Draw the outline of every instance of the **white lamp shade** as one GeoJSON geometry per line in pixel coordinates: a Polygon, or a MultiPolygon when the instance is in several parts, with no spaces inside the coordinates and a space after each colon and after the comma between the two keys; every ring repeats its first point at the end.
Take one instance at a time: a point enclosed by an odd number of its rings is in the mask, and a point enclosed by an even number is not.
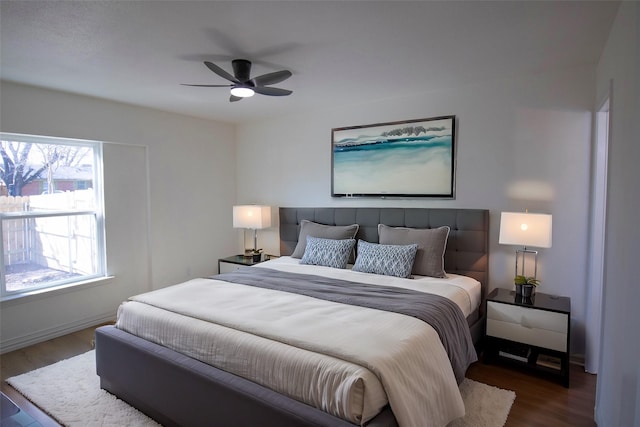
{"type": "Polygon", "coordinates": [[[233,206],[233,227],[236,228],[261,229],[271,227],[271,206],[249,205],[233,206]]]}
{"type": "Polygon", "coordinates": [[[548,214],[520,213],[510,212],[502,212],[501,217],[499,243],[507,245],[519,245],[527,247],[533,247],[548,248],[552,246],[552,215],[548,214]]]}

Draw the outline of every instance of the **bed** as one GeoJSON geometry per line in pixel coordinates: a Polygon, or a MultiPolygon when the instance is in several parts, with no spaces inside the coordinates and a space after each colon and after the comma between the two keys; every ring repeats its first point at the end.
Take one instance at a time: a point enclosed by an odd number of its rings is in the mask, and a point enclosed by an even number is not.
{"type": "MultiPolygon", "coordinates": [[[[398,230],[423,230],[450,227],[444,259],[448,282],[477,282],[477,288],[444,298],[460,312],[466,333],[476,344],[482,335],[482,302],[486,293],[489,211],[462,209],[322,208],[280,208],[281,258],[232,274],[200,279],[132,298],[121,310],[116,327],[103,327],[96,331],[97,370],[102,387],[136,407],[164,425],[366,426],[443,425],[458,412],[461,400],[455,382],[460,376],[455,362],[437,339],[442,333],[412,316],[362,304],[346,307],[342,299],[355,297],[339,294],[334,301],[325,301],[324,295],[334,295],[334,291],[362,293],[355,285],[380,288],[418,286],[433,279],[414,275],[412,280],[318,265],[301,265],[301,259],[288,257],[299,251],[301,232],[310,223],[338,229],[358,224],[355,240],[375,243],[388,238],[390,229],[381,229],[380,223],[398,230]],[[398,372],[411,365],[426,366],[424,375],[434,394],[422,399],[398,372]],[[302,275],[319,282],[319,295],[309,295],[306,283],[300,290],[283,292],[281,285],[300,281],[302,275]],[[352,336],[345,325],[366,325],[376,336],[368,342],[359,331],[352,336]],[[177,332],[187,317],[193,317],[197,326],[177,332]],[[346,396],[342,404],[329,401],[335,395],[346,396]],[[268,375],[257,371],[260,364],[271,367],[268,375]],[[141,326],[154,322],[152,333],[141,326]],[[234,349],[232,356],[222,351],[224,347],[234,349]],[[421,346],[419,352],[402,343],[421,346]],[[383,335],[384,328],[397,332],[383,335]],[[292,392],[287,387],[300,381],[292,392]],[[420,357],[436,360],[427,364],[420,357]],[[435,337],[439,344],[426,343],[435,337]],[[330,383],[334,388],[320,389],[330,383]],[[295,321],[283,324],[283,318],[295,321]],[[324,345],[334,345],[329,352],[324,345]],[[188,308],[196,314],[182,312],[188,308]],[[254,279],[259,285],[246,282],[254,279]]],[[[423,291],[403,290],[404,298],[422,298],[423,291]]]]}

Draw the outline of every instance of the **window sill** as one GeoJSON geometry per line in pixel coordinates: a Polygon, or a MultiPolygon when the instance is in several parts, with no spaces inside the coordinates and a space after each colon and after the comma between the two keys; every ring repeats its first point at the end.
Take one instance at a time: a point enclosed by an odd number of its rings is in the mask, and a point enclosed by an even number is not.
{"type": "Polygon", "coordinates": [[[93,278],[82,281],[61,285],[59,286],[7,295],[0,299],[2,306],[8,306],[16,304],[20,304],[57,295],[73,292],[103,285],[111,282],[115,276],[100,276],[102,277],[93,278]]]}

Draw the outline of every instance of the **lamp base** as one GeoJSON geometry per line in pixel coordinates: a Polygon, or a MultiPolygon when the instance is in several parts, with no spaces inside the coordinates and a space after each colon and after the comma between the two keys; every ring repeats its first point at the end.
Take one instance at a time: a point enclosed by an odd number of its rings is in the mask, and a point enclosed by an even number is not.
{"type": "Polygon", "coordinates": [[[515,273],[517,277],[517,275],[537,277],[537,256],[538,252],[534,250],[527,249],[525,246],[521,249],[516,249],[515,273]],[[526,255],[533,257],[533,270],[532,275],[530,270],[525,268],[526,255]],[[521,261],[520,272],[519,269],[519,258],[521,261]]]}

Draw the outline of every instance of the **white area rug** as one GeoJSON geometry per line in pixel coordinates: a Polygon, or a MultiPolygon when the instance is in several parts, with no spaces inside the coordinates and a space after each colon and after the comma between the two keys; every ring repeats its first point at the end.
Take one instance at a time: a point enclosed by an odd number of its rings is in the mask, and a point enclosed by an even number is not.
{"type": "MultiPolygon", "coordinates": [[[[70,427],[103,426],[158,426],[158,424],[124,402],[99,388],[99,378],[96,374],[94,350],[84,354],[8,379],[7,382],[62,424],[70,427]]],[[[449,427],[502,427],[505,423],[510,409],[515,398],[515,393],[467,379],[459,386],[466,406],[466,416],[451,423],[449,427]]]]}

